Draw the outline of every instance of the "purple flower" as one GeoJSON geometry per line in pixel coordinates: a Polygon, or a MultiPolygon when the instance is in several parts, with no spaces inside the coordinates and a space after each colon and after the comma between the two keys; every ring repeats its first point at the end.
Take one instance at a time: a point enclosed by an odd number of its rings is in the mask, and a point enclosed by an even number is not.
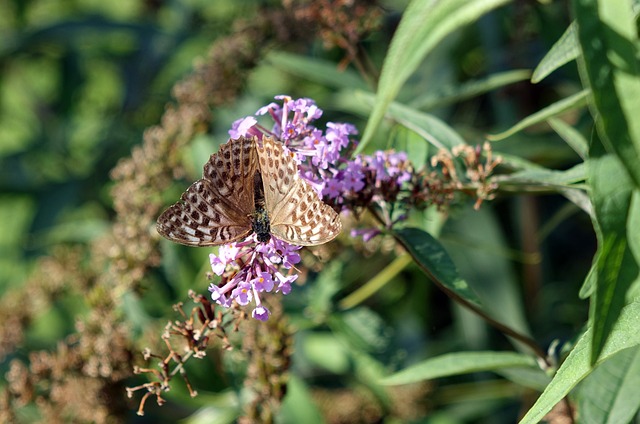
{"type": "Polygon", "coordinates": [[[277,289],[278,292],[282,292],[285,296],[291,292],[291,283],[295,281],[298,277],[298,274],[293,274],[286,277],[278,271],[275,275],[278,281],[279,281],[277,289]]]}
{"type": "Polygon", "coordinates": [[[212,299],[218,304],[224,307],[231,307],[231,300],[226,297],[224,293],[225,291],[219,287],[211,284],[208,290],[212,293],[211,295],[212,299]]]}
{"type": "Polygon", "coordinates": [[[245,136],[249,135],[249,130],[257,124],[257,120],[252,117],[246,117],[233,122],[231,130],[229,131],[230,137],[236,139],[241,136],[245,136]]]}
{"type": "Polygon", "coordinates": [[[251,281],[251,285],[259,292],[264,292],[262,291],[270,292],[274,286],[274,282],[271,274],[267,272],[260,272],[258,276],[251,281]]]}
{"type": "Polygon", "coordinates": [[[243,306],[254,301],[256,305],[253,315],[255,319],[266,320],[269,316],[269,311],[260,305],[259,293],[276,291],[290,293],[291,288],[289,284],[296,279],[297,275],[284,277],[279,269],[292,269],[301,259],[297,251],[302,247],[289,244],[272,236],[267,243],[258,243],[255,234],[243,241],[220,246],[218,255],[210,254],[210,260],[213,272],[223,277],[220,285],[212,284],[209,288],[212,300],[224,307],[229,307],[233,300],[243,306]]]}
{"type": "Polygon", "coordinates": [[[294,268],[295,264],[300,263],[301,259],[300,255],[296,252],[295,251],[291,251],[291,252],[284,254],[283,253],[282,261],[282,265],[285,269],[289,269],[294,268]]]}
{"type": "Polygon", "coordinates": [[[210,260],[210,262],[213,273],[217,275],[222,275],[225,270],[226,266],[226,262],[222,261],[219,257],[213,254],[209,254],[210,260]]]}
{"type": "Polygon", "coordinates": [[[364,242],[367,242],[377,235],[381,234],[381,230],[374,228],[369,228],[365,229],[352,229],[350,235],[355,238],[361,236],[364,242]]]}
{"type": "Polygon", "coordinates": [[[231,296],[241,305],[245,305],[249,303],[252,299],[252,283],[244,281],[240,282],[232,292],[231,296]]]}
{"type": "Polygon", "coordinates": [[[266,307],[262,306],[257,306],[252,312],[252,316],[253,318],[263,322],[268,320],[270,315],[270,312],[266,307]]]}
{"type": "MultiPolygon", "coordinates": [[[[231,137],[246,136],[271,136],[282,141],[286,150],[292,152],[297,162],[300,176],[306,179],[319,194],[344,210],[366,207],[375,205],[382,210],[397,200],[403,186],[411,180],[411,168],[405,153],[398,153],[391,151],[377,151],[371,155],[349,158],[349,153],[356,144],[350,138],[358,132],[352,124],[329,122],[324,130],[314,126],[314,122],[322,116],[323,112],[312,99],[305,98],[293,99],[288,95],[275,96],[276,101],[257,110],[256,115],[270,117],[273,122],[270,130],[258,124],[255,117],[248,117],[235,121],[229,133],[231,137]]],[[[270,312],[260,304],[259,293],[276,291],[285,295],[290,293],[297,274],[284,275],[282,270],[291,269],[300,261],[299,248],[272,237],[268,243],[259,243],[253,236],[247,240],[220,247],[218,255],[211,255],[210,260],[213,272],[223,277],[220,287],[209,288],[216,303],[227,305],[234,301],[244,305],[250,302],[256,302],[253,317],[260,320],[267,320],[270,312]]],[[[355,230],[354,235],[360,235],[366,241],[378,234],[379,229],[355,230]]],[[[393,222],[392,209],[382,214],[390,226],[393,222]]]]}
{"type": "Polygon", "coordinates": [[[344,189],[344,182],[340,179],[334,178],[327,181],[324,188],[322,192],[323,195],[334,199],[339,197],[344,189]]]}
{"type": "Polygon", "coordinates": [[[363,167],[361,163],[354,161],[348,163],[343,175],[343,184],[345,190],[359,191],[363,189],[365,184],[364,181],[365,175],[363,171],[363,167]]]}

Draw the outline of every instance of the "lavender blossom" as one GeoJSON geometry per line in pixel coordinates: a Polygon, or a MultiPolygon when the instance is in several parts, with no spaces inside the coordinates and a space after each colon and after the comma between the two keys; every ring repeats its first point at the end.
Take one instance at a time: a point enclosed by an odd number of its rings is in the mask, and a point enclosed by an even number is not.
{"type": "MultiPolygon", "coordinates": [[[[232,138],[243,136],[270,136],[280,140],[287,149],[292,152],[299,166],[299,174],[308,181],[317,192],[338,209],[345,210],[353,207],[352,199],[357,198],[373,175],[375,183],[373,187],[382,188],[382,184],[396,177],[398,186],[408,179],[406,155],[380,152],[372,156],[359,156],[352,160],[348,159],[349,153],[355,146],[350,137],[358,132],[352,124],[328,122],[324,131],[314,126],[313,122],[321,117],[324,112],[309,98],[294,99],[284,95],[274,97],[278,102],[273,102],[259,109],[255,115],[270,116],[274,123],[270,130],[260,125],[256,119],[250,116],[235,121],[229,133],[232,138]]],[[[268,318],[269,312],[261,303],[259,293],[275,291],[287,295],[291,290],[291,284],[298,276],[294,274],[284,276],[278,268],[290,269],[301,260],[296,251],[299,247],[290,245],[274,238],[267,244],[256,243],[253,237],[246,241],[221,247],[218,256],[211,255],[211,264],[214,274],[228,276],[221,286],[211,285],[210,290],[214,301],[226,307],[234,300],[243,306],[252,301],[257,305],[252,314],[254,318],[263,320],[268,318]]],[[[375,230],[364,230],[367,239],[379,233],[375,230]]]]}
{"type": "Polygon", "coordinates": [[[217,255],[210,253],[210,261],[213,272],[223,277],[220,285],[211,284],[209,288],[213,300],[218,304],[225,307],[230,307],[232,300],[243,306],[254,301],[256,305],[252,313],[253,317],[263,321],[269,318],[269,310],[261,304],[260,293],[273,291],[280,292],[286,295],[291,291],[290,283],[296,280],[297,275],[284,276],[279,269],[291,269],[301,260],[297,251],[302,247],[292,245],[273,237],[266,243],[258,243],[255,234],[244,241],[221,246],[217,255]]]}
{"type": "MultiPolygon", "coordinates": [[[[273,122],[270,129],[261,125],[255,117],[250,116],[235,121],[229,133],[232,138],[257,136],[260,140],[265,135],[280,140],[296,159],[300,176],[306,179],[321,197],[337,210],[359,213],[362,209],[370,209],[387,229],[406,218],[408,209],[434,204],[440,207],[451,201],[453,190],[460,187],[460,182],[455,180],[455,167],[449,154],[445,151],[436,156],[443,169],[444,180],[433,172],[429,174],[424,169],[417,172],[410,163],[405,152],[377,151],[370,155],[359,155],[350,160],[351,153],[358,143],[350,138],[358,132],[352,124],[328,122],[324,131],[313,125],[324,113],[313,100],[306,98],[294,99],[285,95],[275,96],[276,101],[261,108],[255,114],[259,116],[269,116],[273,122]]],[[[213,301],[228,308],[233,300],[242,305],[254,302],[256,306],[252,313],[253,318],[264,321],[268,319],[270,312],[261,302],[260,293],[276,291],[285,295],[291,292],[291,284],[298,276],[294,274],[283,275],[282,270],[290,270],[300,261],[299,248],[272,237],[268,243],[258,243],[254,235],[244,241],[220,247],[219,256],[211,255],[211,265],[214,273],[222,276],[222,284],[209,287],[213,301]]],[[[492,162],[489,149],[488,161],[484,169],[489,172],[477,172],[473,180],[481,181],[483,185],[478,190],[478,200],[490,198],[492,188],[486,184],[487,175],[499,161],[492,162]]],[[[379,228],[353,229],[352,236],[362,236],[365,242],[382,233],[379,228]]],[[[464,148],[465,163],[470,170],[474,162],[477,166],[479,153],[474,155],[464,148]]]]}

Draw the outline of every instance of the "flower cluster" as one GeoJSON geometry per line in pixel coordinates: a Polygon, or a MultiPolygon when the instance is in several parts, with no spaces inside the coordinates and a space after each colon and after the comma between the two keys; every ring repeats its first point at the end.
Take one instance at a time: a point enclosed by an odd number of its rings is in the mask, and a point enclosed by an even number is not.
{"type": "Polygon", "coordinates": [[[273,237],[266,243],[258,243],[254,235],[246,240],[221,246],[217,256],[210,253],[210,261],[213,272],[223,278],[220,285],[211,284],[209,288],[213,300],[221,306],[230,307],[232,299],[243,306],[253,301],[256,305],[252,313],[253,318],[263,321],[268,320],[270,312],[261,302],[259,293],[275,291],[287,295],[291,290],[291,283],[297,279],[298,275],[294,274],[286,276],[281,273],[279,268],[290,269],[301,260],[297,251],[302,247],[289,244],[273,237]]]}
{"type": "MultiPolygon", "coordinates": [[[[280,103],[273,102],[259,109],[255,115],[270,117],[273,122],[271,130],[260,124],[254,115],[234,121],[229,133],[232,138],[269,136],[281,141],[286,149],[292,153],[297,162],[300,176],[306,179],[324,200],[338,211],[347,211],[357,214],[366,209],[374,213],[383,226],[389,228],[406,217],[408,210],[434,204],[441,208],[453,200],[453,192],[465,189],[457,174],[454,158],[459,157],[463,159],[467,177],[475,187],[479,205],[483,199],[489,199],[495,187],[489,185],[487,177],[498,162],[491,159],[490,149],[486,144],[482,150],[469,147],[451,153],[444,151],[435,155],[431,166],[440,167],[440,172],[414,169],[405,152],[378,151],[370,155],[360,155],[349,159],[358,142],[350,138],[358,132],[352,124],[328,122],[324,131],[313,125],[323,114],[311,98],[293,99],[287,96],[275,96],[280,103]],[[480,159],[481,152],[488,158],[484,165],[480,159]]],[[[212,299],[226,308],[234,300],[242,306],[255,301],[253,317],[260,320],[268,320],[269,312],[261,303],[258,293],[276,291],[287,295],[297,274],[282,275],[281,269],[290,269],[301,259],[296,252],[299,248],[272,237],[268,243],[257,243],[254,236],[244,241],[221,247],[218,256],[211,255],[211,263],[214,273],[223,277],[222,285],[211,285],[212,299]]],[[[354,229],[351,236],[362,236],[365,241],[379,234],[380,229],[354,229]]]]}
{"type": "MultiPolygon", "coordinates": [[[[264,136],[271,136],[281,141],[287,150],[293,153],[298,164],[301,177],[307,179],[320,196],[324,193],[328,181],[333,181],[339,173],[334,164],[345,162],[342,158],[342,151],[350,145],[349,136],[357,132],[353,125],[338,123],[328,123],[326,130],[322,131],[310,124],[322,116],[322,112],[311,99],[301,99],[293,100],[287,96],[277,96],[275,100],[282,100],[282,105],[272,103],[258,110],[256,115],[269,115],[275,123],[270,130],[260,125],[255,117],[251,116],[235,121],[229,133],[232,138],[256,136],[260,139],[264,136]]],[[[289,272],[285,277],[282,270],[290,270],[301,260],[297,252],[302,247],[289,244],[272,236],[268,243],[258,243],[254,235],[243,241],[221,246],[217,255],[211,254],[210,259],[213,272],[223,277],[221,284],[211,284],[209,288],[213,300],[221,306],[230,307],[233,300],[242,306],[254,301],[255,307],[251,315],[256,319],[263,321],[268,319],[270,312],[261,302],[260,293],[273,291],[288,294],[291,290],[291,284],[298,276],[289,272]]]]}

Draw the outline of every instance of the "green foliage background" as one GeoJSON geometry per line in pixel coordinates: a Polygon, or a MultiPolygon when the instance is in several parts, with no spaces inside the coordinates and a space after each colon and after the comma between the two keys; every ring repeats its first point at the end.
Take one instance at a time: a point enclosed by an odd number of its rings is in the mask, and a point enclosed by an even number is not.
{"type": "Polygon", "coordinates": [[[636,420],[640,403],[639,304],[640,218],[640,84],[637,2],[629,0],[514,2],[505,0],[393,1],[357,4],[374,12],[378,25],[347,20],[355,38],[329,39],[318,28],[269,25],[278,16],[288,22],[309,3],[180,1],[169,2],[8,0],[0,4],[0,261],[1,321],[2,420],[21,422],[51,419],[86,422],[232,422],[241,416],[250,421],[323,422],[529,423],[566,414],[568,404],[585,423],[621,423],[636,420]],[[416,166],[424,165],[438,149],[488,141],[504,162],[493,177],[498,196],[474,211],[472,199],[460,201],[445,212],[432,208],[411,215],[406,225],[366,246],[346,232],[323,253],[332,259],[320,266],[312,261],[307,281],[283,300],[284,314],[268,327],[228,331],[234,351],[226,352],[214,341],[204,359],[189,359],[184,368],[199,396],[191,398],[184,381],[174,378],[164,406],[147,401],[144,419],[135,415],[143,390],[127,401],[124,388],[146,383],[148,375],[133,375],[143,348],[162,349],[161,334],[166,321],[180,319],[171,305],[188,301],[187,290],[206,294],[207,249],[188,249],[159,240],[153,229],[155,210],[175,200],[226,136],[230,124],[282,94],[313,98],[325,112],[324,120],[353,122],[361,132],[361,152],[392,148],[408,151],[416,166]],[[247,365],[273,358],[290,360],[286,367],[286,395],[273,393],[253,412],[247,365]],[[56,362],[73,363],[60,374],[39,372],[34,364],[56,362]],[[72,385],[98,388],[82,400],[70,396],[72,385]],[[250,344],[252,340],[285,340],[280,351],[250,344]],[[131,150],[156,136],[159,148],[131,150]],[[89,371],[93,359],[105,367],[89,371]],[[27,374],[34,386],[19,383],[27,374]]]}

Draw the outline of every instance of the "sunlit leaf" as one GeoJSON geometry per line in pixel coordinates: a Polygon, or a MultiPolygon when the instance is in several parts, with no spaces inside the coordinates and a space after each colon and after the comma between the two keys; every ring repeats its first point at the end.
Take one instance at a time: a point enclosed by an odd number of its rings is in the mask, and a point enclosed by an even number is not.
{"type": "Polygon", "coordinates": [[[583,382],[579,387],[578,408],[583,423],[603,423],[607,424],[630,423],[640,407],[640,363],[640,347],[636,347],[623,350],[612,356],[597,367],[583,382]]]}
{"type": "Polygon", "coordinates": [[[405,384],[442,377],[482,371],[491,371],[503,368],[520,367],[527,367],[531,368],[536,367],[536,362],[532,357],[520,354],[509,352],[458,352],[444,355],[426,360],[422,362],[400,371],[382,380],[381,384],[394,385],[405,384]]]}
{"type": "Polygon", "coordinates": [[[534,84],[541,81],[547,76],[560,67],[576,59],[580,53],[580,49],[577,42],[576,23],[572,22],[557,42],[551,48],[537,66],[534,71],[531,80],[534,84]]]}
{"type": "MultiPolygon", "coordinates": [[[[590,328],[579,340],[554,377],[552,381],[520,422],[520,424],[532,424],[537,423],[583,379],[592,372],[591,361],[592,330],[590,328]]],[[[616,323],[604,347],[598,363],[602,362],[619,351],[640,345],[640,334],[637,330],[637,324],[640,319],[640,300],[628,305],[623,309],[619,319],[616,323]]]]}
{"type": "Polygon", "coordinates": [[[488,135],[487,138],[492,141],[500,141],[530,126],[546,121],[546,120],[559,115],[567,111],[579,108],[585,106],[587,103],[588,90],[583,90],[573,95],[558,101],[531,115],[525,118],[507,130],[497,134],[488,135]]]}
{"type": "Polygon", "coordinates": [[[472,22],[489,11],[508,2],[508,0],[461,0],[433,1],[413,0],[405,11],[390,46],[383,65],[377,90],[375,105],[363,134],[358,151],[362,151],[369,142],[384,116],[389,105],[394,100],[400,89],[430,51],[434,49],[441,40],[452,32],[472,22]]]}

